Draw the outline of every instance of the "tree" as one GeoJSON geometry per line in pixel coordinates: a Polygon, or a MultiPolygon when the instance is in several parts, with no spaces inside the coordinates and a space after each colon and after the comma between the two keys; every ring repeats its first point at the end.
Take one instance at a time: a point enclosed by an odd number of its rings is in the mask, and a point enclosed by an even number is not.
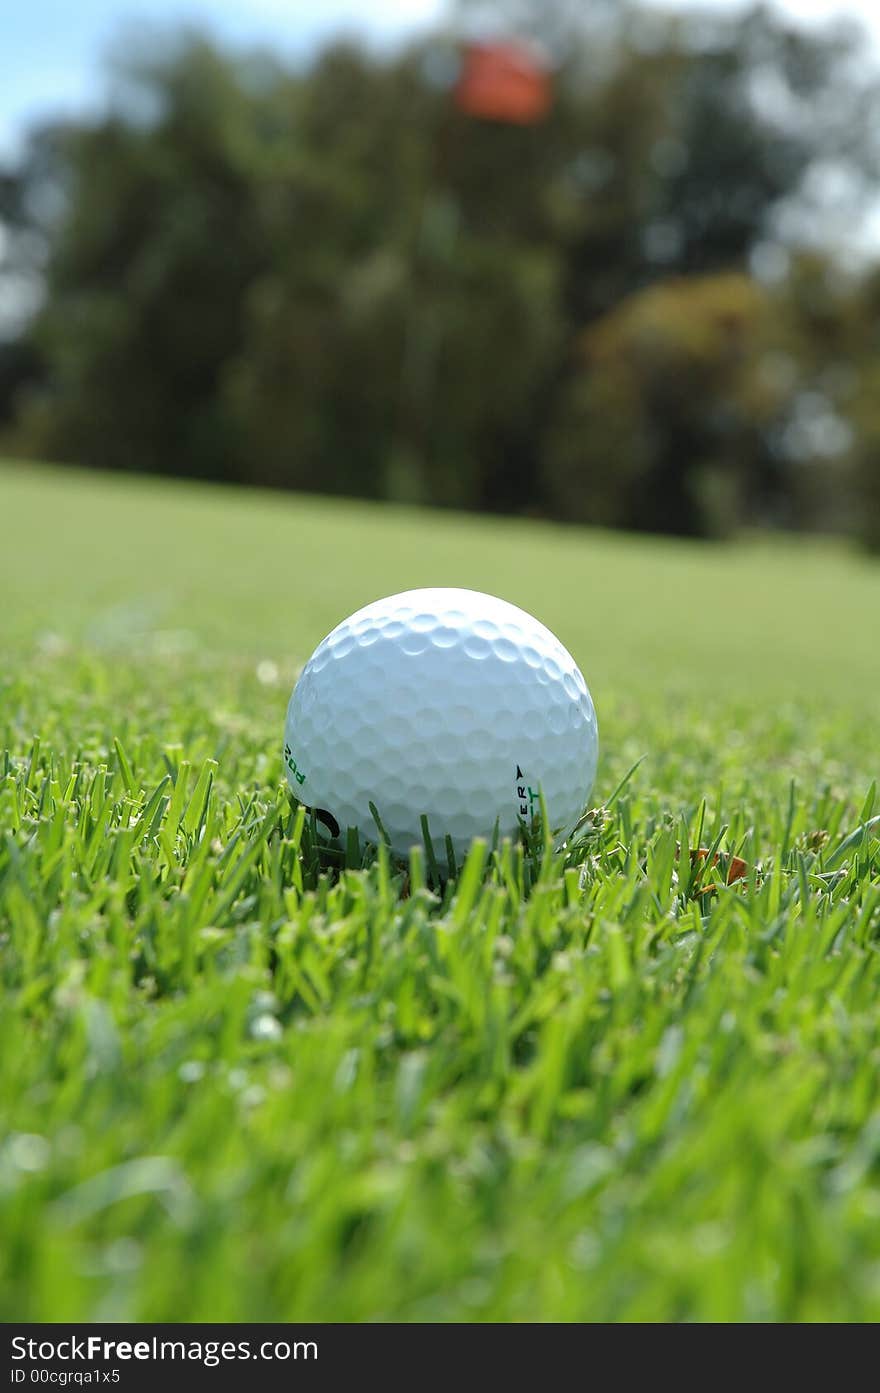
{"type": "Polygon", "coordinates": [[[43,183],[59,195],[62,209],[47,228],[50,244],[46,305],[33,330],[50,368],[50,392],[43,406],[46,450],[54,454],[108,467],[232,478],[236,472],[232,444],[218,394],[224,365],[241,340],[244,290],[268,260],[252,197],[254,166],[264,155],[260,101],[246,98],[225,61],[205,43],[193,42],[173,61],[136,74],[156,88],[158,117],[146,124],[116,113],[99,122],[46,132],[36,143],[43,183]]]}
{"type": "Polygon", "coordinates": [[[724,535],[767,500],[759,497],[766,482],[762,468],[762,433],[781,410],[779,395],[760,375],[761,355],[768,338],[769,308],[766,295],[743,274],[670,280],[635,294],[585,332],[580,343],[580,371],[573,379],[548,442],[544,471],[555,512],[577,519],[620,527],[693,535],[724,535]]]}
{"type": "MultiPolygon", "coordinates": [[[[761,10],[743,20],[701,19],[697,28],[629,5],[579,6],[567,0],[517,0],[518,21],[545,34],[553,63],[552,98],[533,125],[507,125],[455,107],[449,38],[428,38],[389,55],[336,43],[300,67],[264,56],[226,53],[197,35],[123,61],[109,115],[37,131],[20,170],[0,188],[1,213],[45,282],[45,302],[0,375],[20,436],[41,452],[94,464],[499,511],[545,512],[689,534],[725,530],[739,517],[807,525],[829,515],[826,499],[852,495],[855,453],[811,455],[818,467],[799,469],[795,444],[829,439],[830,418],[819,420],[828,342],[810,329],[805,261],[797,260],[791,295],[751,282],[751,267],[783,256],[779,240],[829,159],[854,179],[877,157],[870,121],[853,122],[873,93],[850,37],[803,35],[761,10]],[[770,350],[766,304],[785,322],[770,350]],[[641,335],[649,322],[656,341],[646,356],[641,335]],[[773,377],[773,352],[792,370],[773,377]]],[[[840,392],[832,411],[856,430],[855,404],[840,392]]],[[[851,315],[847,289],[831,290],[833,317],[851,315]]],[[[856,333],[846,353],[869,352],[856,333]]]]}

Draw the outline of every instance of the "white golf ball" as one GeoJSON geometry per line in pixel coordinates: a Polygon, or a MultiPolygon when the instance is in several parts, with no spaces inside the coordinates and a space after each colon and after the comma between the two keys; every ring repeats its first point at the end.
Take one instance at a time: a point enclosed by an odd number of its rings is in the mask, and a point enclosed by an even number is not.
{"type": "Polygon", "coordinates": [[[579,668],[561,642],[530,614],[498,598],[464,589],[416,589],[373,602],[343,621],[321,642],[305,666],[292,693],[286,718],[284,756],[289,784],[296,798],[314,810],[320,825],[334,838],[355,827],[363,840],[376,843],[380,836],[369,805],[374,803],[394,852],[401,857],[422,840],[421,816],[426,816],[437,859],[446,864],[445,838],[449,835],[459,864],[474,837],[512,836],[539,811],[539,794],[543,794],[553,830],[570,831],[590,797],[598,762],[598,728],[591,696],[579,668]]]}

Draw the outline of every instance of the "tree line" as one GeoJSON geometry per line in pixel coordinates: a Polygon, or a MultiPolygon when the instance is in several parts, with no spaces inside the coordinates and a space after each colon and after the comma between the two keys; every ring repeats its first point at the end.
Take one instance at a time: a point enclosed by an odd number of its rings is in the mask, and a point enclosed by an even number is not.
{"type": "Polygon", "coordinates": [[[525,515],[692,536],[723,536],[746,524],[847,531],[880,548],[880,258],[846,258],[839,229],[860,217],[880,160],[877,86],[856,31],[800,32],[767,11],[694,23],[622,6],[616,22],[572,20],[553,58],[551,109],[526,125],[476,119],[453,100],[458,46],[441,33],[385,55],[334,42],[304,66],[224,49],[198,33],[118,59],[107,111],[34,129],[20,161],[0,177],[6,287],[40,285],[39,303],[0,343],[0,443],[5,451],[106,467],[525,515]]]}

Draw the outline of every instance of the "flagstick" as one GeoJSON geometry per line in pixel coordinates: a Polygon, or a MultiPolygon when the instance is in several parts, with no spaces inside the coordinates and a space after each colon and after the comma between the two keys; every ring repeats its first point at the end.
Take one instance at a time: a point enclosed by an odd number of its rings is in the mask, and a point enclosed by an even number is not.
{"type": "Polygon", "coordinates": [[[407,249],[407,290],[395,425],[391,447],[394,493],[401,494],[400,483],[407,495],[415,493],[415,501],[423,501],[428,495],[428,465],[431,446],[430,431],[437,363],[441,337],[442,307],[430,303],[432,262],[440,257],[447,266],[452,262],[460,220],[458,203],[444,186],[447,182],[447,150],[452,112],[448,106],[443,112],[426,161],[427,168],[407,249]]]}

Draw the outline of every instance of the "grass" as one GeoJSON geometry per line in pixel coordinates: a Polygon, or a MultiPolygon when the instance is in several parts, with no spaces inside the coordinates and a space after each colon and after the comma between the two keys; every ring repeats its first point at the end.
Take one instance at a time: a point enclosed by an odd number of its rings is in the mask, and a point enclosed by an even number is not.
{"type": "Polygon", "coordinates": [[[761,542],[713,548],[389,509],[19,468],[0,469],[0,1058],[0,1319],[692,1319],[877,1319],[880,1314],[880,804],[873,791],[880,737],[880,570],[831,543],[761,542]],[[377,595],[423,583],[472,585],[506,595],[548,621],[581,661],[599,711],[602,754],[595,810],[576,845],[557,857],[541,846],[474,852],[455,884],[431,889],[418,856],[408,868],[365,852],[365,864],[327,872],[284,791],[280,744],[288,687],[314,644],[341,616],[377,595]],[[727,887],[723,869],[678,854],[700,844],[746,860],[748,877],[727,887]]]}

